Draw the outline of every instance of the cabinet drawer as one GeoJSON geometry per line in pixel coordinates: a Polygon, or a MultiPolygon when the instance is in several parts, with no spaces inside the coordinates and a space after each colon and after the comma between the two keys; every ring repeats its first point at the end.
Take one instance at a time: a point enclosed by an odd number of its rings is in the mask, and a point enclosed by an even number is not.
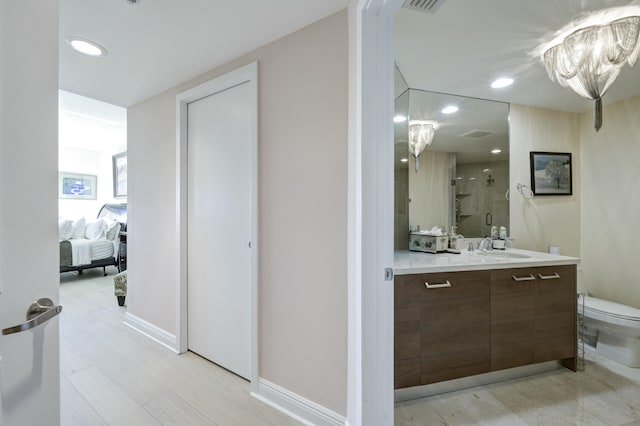
{"type": "Polygon", "coordinates": [[[438,273],[407,275],[395,276],[395,307],[420,305],[429,304],[439,304],[441,299],[456,297],[469,297],[488,293],[489,285],[489,271],[467,271],[469,272],[446,273],[438,273]],[[434,287],[428,289],[426,283],[434,287]]]}

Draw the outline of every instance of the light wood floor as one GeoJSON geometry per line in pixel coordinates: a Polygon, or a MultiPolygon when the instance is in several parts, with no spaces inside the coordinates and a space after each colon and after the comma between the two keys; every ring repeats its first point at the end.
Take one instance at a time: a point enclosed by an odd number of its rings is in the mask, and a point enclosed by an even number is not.
{"type": "Polygon", "coordinates": [[[61,274],[60,301],[64,310],[60,317],[61,339],[61,422],[63,426],[125,425],[298,425],[299,423],[249,396],[249,383],[242,379],[192,353],[178,355],[122,324],[127,307],[119,307],[113,292],[113,277],[116,269],[106,268],[111,275],[102,278],[102,269],[87,270],[81,277],[74,273],[61,274]]]}

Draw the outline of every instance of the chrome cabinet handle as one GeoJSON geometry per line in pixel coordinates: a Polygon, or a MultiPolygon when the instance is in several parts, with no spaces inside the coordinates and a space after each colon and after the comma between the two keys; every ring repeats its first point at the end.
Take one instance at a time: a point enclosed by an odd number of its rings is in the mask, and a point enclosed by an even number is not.
{"type": "Polygon", "coordinates": [[[554,279],[558,279],[561,278],[559,274],[556,271],[554,274],[550,275],[546,275],[538,274],[539,278],[542,280],[554,279]]]}
{"type": "Polygon", "coordinates": [[[518,277],[514,276],[516,275],[512,275],[512,279],[515,281],[530,281],[535,280],[535,276],[532,274],[528,275],[530,276],[518,277]]]}
{"type": "Polygon", "coordinates": [[[8,335],[28,330],[33,328],[46,322],[60,313],[63,309],[61,305],[55,306],[50,298],[41,298],[31,304],[27,312],[27,321],[21,324],[3,329],[2,331],[2,335],[8,335]]]}
{"type": "Polygon", "coordinates": [[[435,284],[430,284],[427,282],[425,282],[425,285],[427,289],[443,288],[450,287],[452,286],[450,282],[447,280],[446,279],[445,283],[435,284]]]}

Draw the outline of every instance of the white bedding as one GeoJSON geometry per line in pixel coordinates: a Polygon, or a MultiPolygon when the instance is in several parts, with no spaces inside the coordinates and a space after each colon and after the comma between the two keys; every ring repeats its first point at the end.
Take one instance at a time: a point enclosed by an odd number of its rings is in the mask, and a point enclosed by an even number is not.
{"type": "Polygon", "coordinates": [[[60,240],[68,240],[71,244],[72,266],[77,266],[90,265],[92,261],[117,257],[119,246],[119,237],[120,224],[115,221],[102,218],[90,223],[86,223],[86,219],[82,218],[74,222],[70,220],[59,220],[59,236],[60,240]]]}
{"type": "Polygon", "coordinates": [[[78,266],[90,264],[94,260],[104,259],[111,257],[115,257],[118,245],[114,242],[106,239],[92,240],[82,238],[74,239],[69,240],[71,244],[72,258],[72,266],[78,266]]]}

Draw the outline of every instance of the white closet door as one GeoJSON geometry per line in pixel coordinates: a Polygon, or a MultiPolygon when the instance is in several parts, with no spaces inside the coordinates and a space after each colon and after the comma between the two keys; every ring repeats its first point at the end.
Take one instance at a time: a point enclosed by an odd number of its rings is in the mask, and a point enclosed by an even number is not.
{"type": "Polygon", "coordinates": [[[249,245],[251,238],[251,117],[252,93],[248,84],[244,83],[188,104],[188,345],[190,350],[249,380],[251,369],[251,251],[249,245]]]}

